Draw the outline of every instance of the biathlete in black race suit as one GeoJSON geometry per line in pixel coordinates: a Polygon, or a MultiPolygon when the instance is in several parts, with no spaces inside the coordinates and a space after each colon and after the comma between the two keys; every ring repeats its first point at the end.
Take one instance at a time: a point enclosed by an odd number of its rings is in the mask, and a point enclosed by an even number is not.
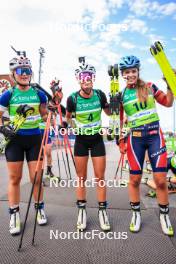
{"type": "Polygon", "coordinates": [[[104,176],[106,163],[106,158],[105,147],[102,136],[100,132],[101,128],[101,116],[102,110],[109,115],[109,106],[105,94],[101,90],[93,89],[93,84],[96,72],[94,66],[85,63],[75,70],[75,74],[80,86],[80,90],[71,94],[67,100],[67,111],[66,116],[69,123],[71,122],[72,113],[75,113],[76,134],[77,132],[74,148],[74,155],[79,185],[77,188],[77,202],[78,210],[77,229],[82,230],[86,229],[86,191],[85,182],[87,178],[87,166],[90,153],[92,159],[97,186],[97,197],[99,206],[98,215],[101,229],[105,231],[111,230],[106,209],[107,205],[106,198],[106,188],[104,180],[104,176]]]}
{"type": "MultiPolygon", "coordinates": [[[[46,97],[42,91],[36,89],[30,85],[32,74],[32,68],[30,60],[24,56],[20,56],[12,59],[9,64],[11,75],[15,83],[14,87],[4,92],[0,98],[0,132],[4,134],[7,129],[2,123],[2,117],[4,112],[8,110],[11,121],[14,119],[20,106],[28,105],[34,109],[33,113],[27,117],[25,121],[6,147],[5,152],[9,176],[8,191],[9,209],[10,219],[9,230],[12,235],[19,234],[21,230],[20,211],[20,184],[22,176],[24,157],[26,158],[28,166],[30,179],[33,183],[37,161],[41,144],[41,133],[39,127],[39,121],[41,116],[45,119],[47,118],[46,97]]],[[[39,225],[45,225],[47,222],[47,218],[44,209],[43,192],[43,188],[42,186],[39,202],[37,204],[40,179],[40,172],[39,170],[34,188],[34,194],[35,208],[38,208],[37,221],[39,225]]],[[[39,165],[42,166],[42,160],[39,165]]]]}

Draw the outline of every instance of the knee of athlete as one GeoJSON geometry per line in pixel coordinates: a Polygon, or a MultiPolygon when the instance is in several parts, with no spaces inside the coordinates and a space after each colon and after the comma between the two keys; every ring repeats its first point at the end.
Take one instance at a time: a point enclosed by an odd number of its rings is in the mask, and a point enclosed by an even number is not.
{"type": "Polygon", "coordinates": [[[130,185],[131,185],[136,188],[138,188],[140,184],[140,179],[131,178],[130,181],[130,185]]]}
{"type": "Polygon", "coordinates": [[[13,186],[18,186],[20,184],[21,178],[21,177],[16,176],[18,175],[10,175],[10,184],[15,185],[13,186]]]}
{"type": "Polygon", "coordinates": [[[166,189],[167,183],[166,185],[166,180],[164,179],[155,179],[155,182],[157,189],[163,190],[166,189]]]}
{"type": "Polygon", "coordinates": [[[50,160],[52,159],[51,153],[47,153],[47,159],[50,160]]]}
{"type": "Polygon", "coordinates": [[[106,186],[106,182],[104,178],[105,177],[98,177],[100,178],[96,178],[96,182],[98,187],[105,187],[106,186]]]}
{"type": "Polygon", "coordinates": [[[98,183],[102,181],[105,181],[104,176],[105,175],[95,175],[96,181],[98,183]]]}
{"type": "Polygon", "coordinates": [[[87,178],[87,176],[82,176],[84,175],[81,176],[80,174],[78,178],[77,176],[78,183],[80,184],[85,182],[87,178]]]}
{"type": "MultiPolygon", "coordinates": [[[[38,176],[35,181],[35,185],[39,185],[40,183],[40,178],[38,176]]],[[[34,178],[32,178],[31,181],[32,185],[34,182],[34,178]]]]}

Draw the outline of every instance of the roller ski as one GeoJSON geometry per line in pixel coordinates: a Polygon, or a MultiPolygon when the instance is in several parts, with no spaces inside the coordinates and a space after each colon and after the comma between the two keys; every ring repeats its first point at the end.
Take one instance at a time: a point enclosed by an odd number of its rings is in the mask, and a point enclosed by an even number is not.
{"type": "Polygon", "coordinates": [[[52,181],[58,183],[59,183],[61,179],[60,178],[59,176],[55,176],[55,175],[51,169],[50,165],[49,167],[48,165],[47,170],[45,174],[46,178],[44,179],[43,180],[43,186],[47,187],[49,186],[49,182],[52,181]]]}
{"type": "Polygon", "coordinates": [[[158,41],[154,43],[155,44],[151,46],[150,51],[153,56],[157,62],[160,67],[161,71],[162,71],[165,78],[167,82],[169,87],[172,91],[175,97],[176,95],[176,76],[167,58],[163,49],[163,48],[162,44],[158,41]]]}
{"type": "Polygon", "coordinates": [[[116,63],[113,67],[111,64],[108,68],[108,73],[110,77],[110,106],[109,104],[110,110],[110,115],[109,128],[109,132],[107,136],[107,138],[109,141],[115,139],[119,134],[119,109],[121,98],[121,94],[119,91],[119,85],[118,76],[119,78],[118,70],[118,66],[116,63]]]}
{"type": "Polygon", "coordinates": [[[24,105],[20,105],[17,110],[16,113],[16,115],[13,120],[9,124],[5,126],[1,126],[0,129],[0,152],[3,152],[5,148],[12,139],[13,139],[17,132],[20,128],[23,123],[24,123],[28,116],[29,116],[34,112],[34,108],[29,106],[26,104],[24,105]]]}
{"type": "Polygon", "coordinates": [[[87,219],[86,206],[86,202],[84,201],[77,201],[78,211],[77,227],[77,231],[82,232],[86,229],[87,223],[87,219]]]}

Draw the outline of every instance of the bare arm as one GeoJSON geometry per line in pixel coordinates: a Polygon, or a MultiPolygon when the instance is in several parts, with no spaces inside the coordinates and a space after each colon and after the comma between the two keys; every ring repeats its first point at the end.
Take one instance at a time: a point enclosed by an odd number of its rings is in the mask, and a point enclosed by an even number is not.
{"type": "Polygon", "coordinates": [[[43,120],[46,121],[47,120],[48,112],[47,105],[45,104],[40,104],[39,109],[40,114],[43,120]]]}
{"type": "Polygon", "coordinates": [[[4,111],[0,111],[0,126],[2,126],[3,125],[2,118],[4,111]]]}
{"type": "Polygon", "coordinates": [[[69,125],[73,128],[75,128],[75,123],[73,119],[72,118],[72,113],[67,111],[66,112],[66,120],[69,125]]]}
{"type": "Polygon", "coordinates": [[[105,114],[109,116],[110,114],[110,108],[108,107],[106,108],[105,108],[102,110],[106,113],[105,114]]]}

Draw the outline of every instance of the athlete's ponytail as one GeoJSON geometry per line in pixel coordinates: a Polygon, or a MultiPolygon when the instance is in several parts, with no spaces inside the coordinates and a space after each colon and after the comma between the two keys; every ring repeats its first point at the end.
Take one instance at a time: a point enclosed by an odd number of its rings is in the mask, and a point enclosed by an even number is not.
{"type": "Polygon", "coordinates": [[[137,96],[140,102],[144,102],[147,101],[149,93],[149,91],[150,87],[149,87],[148,83],[144,82],[142,79],[138,78],[137,84],[136,86],[137,92],[137,96]]]}

